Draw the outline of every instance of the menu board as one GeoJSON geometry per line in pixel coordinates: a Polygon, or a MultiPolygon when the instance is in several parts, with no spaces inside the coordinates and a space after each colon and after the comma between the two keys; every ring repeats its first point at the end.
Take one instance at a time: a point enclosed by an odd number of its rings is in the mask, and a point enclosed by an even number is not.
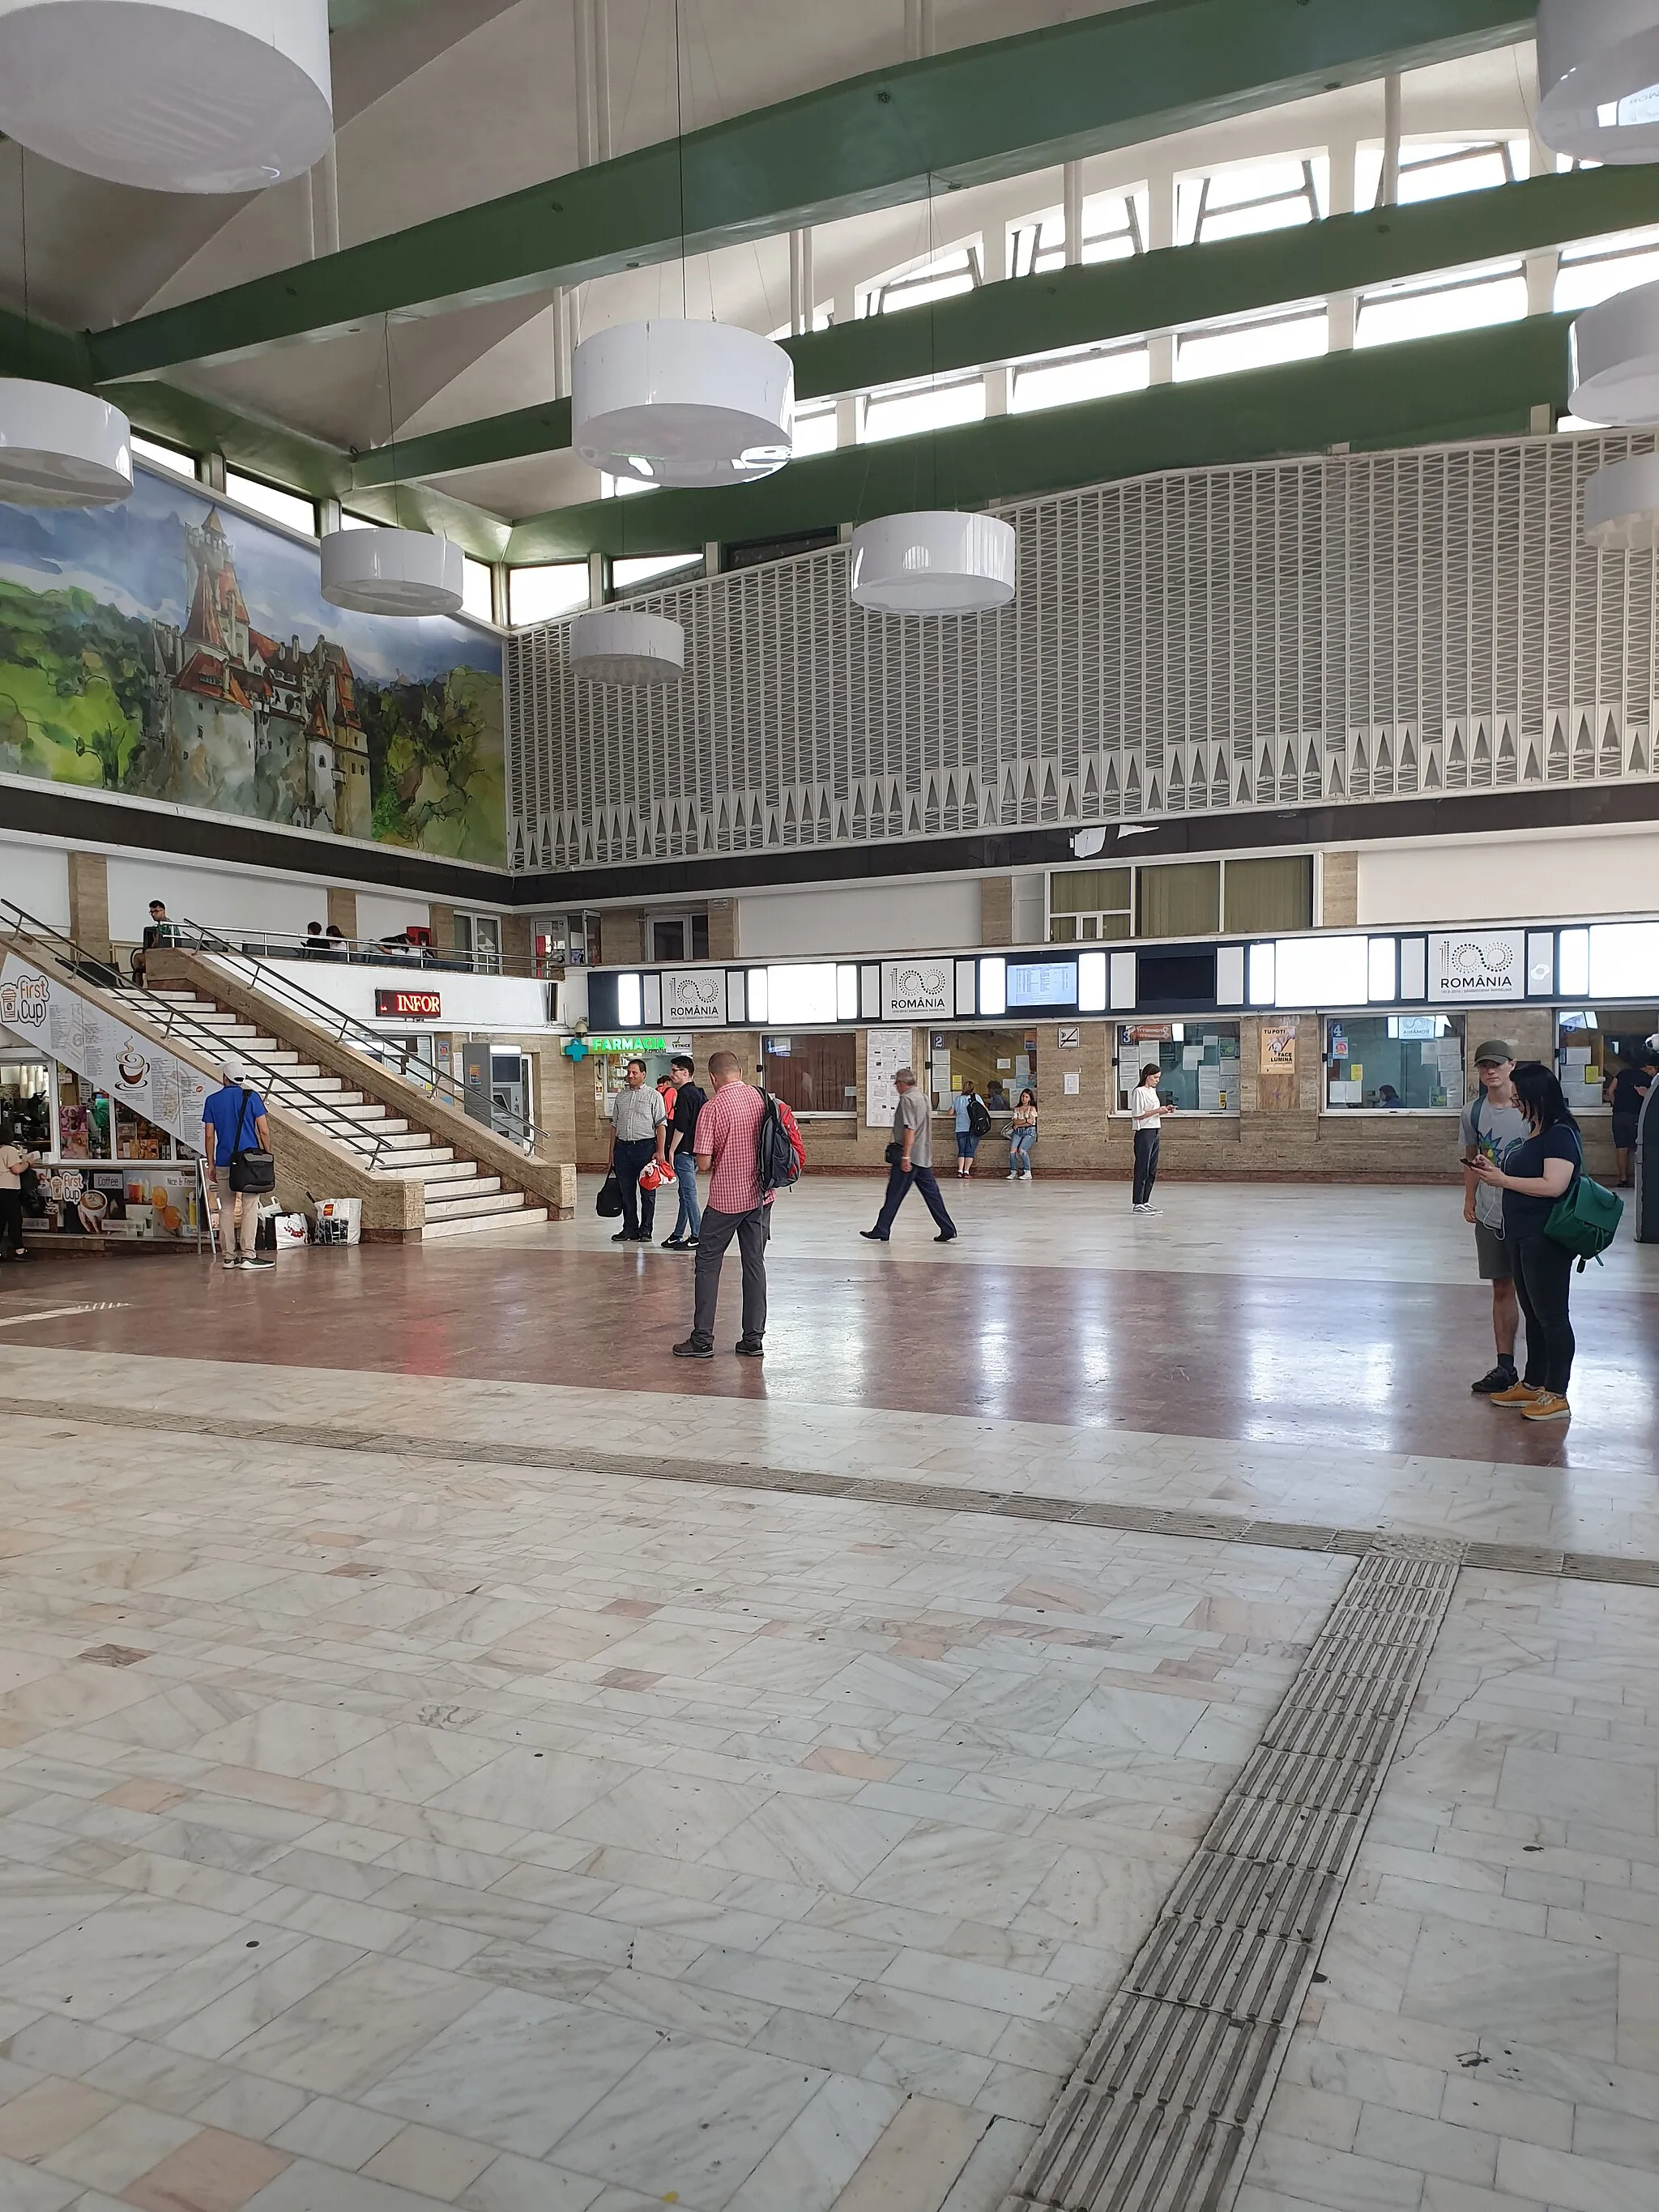
{"type": "Polygon", "coordinates": [[[74,1071],[86,1084],[199,1152],[204,1106],[210,1085],[197,1068],[123,1023],[112,1012],[9,951],[0,967],[0,1024],[74,1071]]]}

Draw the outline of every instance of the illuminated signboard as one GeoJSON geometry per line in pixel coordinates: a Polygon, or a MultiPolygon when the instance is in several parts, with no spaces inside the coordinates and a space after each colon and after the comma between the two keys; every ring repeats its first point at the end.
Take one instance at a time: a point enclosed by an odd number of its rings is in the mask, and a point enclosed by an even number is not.
{"type": "Polygon", "coordinates": [[[629,1034],[619,1036],[589,1036],[585,1040],[588,1050],[594,1054],[641,1055],[650,1053],[660,1054],[667,1050],[669,1040],[663,1035],[629,1034]]]}
{"type": "Polygon", "coordinates": [[[377,1018],[413,1020],[435,1020],[441,1018],[441,994],[438,991],[376,988],[375,1007],[377,1018]]]}

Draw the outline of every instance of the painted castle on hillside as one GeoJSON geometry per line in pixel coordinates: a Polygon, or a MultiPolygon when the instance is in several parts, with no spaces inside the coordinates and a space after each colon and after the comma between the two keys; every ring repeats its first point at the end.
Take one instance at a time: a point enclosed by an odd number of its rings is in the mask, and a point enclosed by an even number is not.
{"type": "Polygon", "coordinates": [[[166,788],[185,803],[368,839],[374,834],[368,749],[356,705],[354,675],[344,649],[320,635],[307,651],[296,635],[283,644],[252,627],[217,508],[202,523],[185,526],[187,619],[182,629],[158,620],[152,623],[159,698],[167,702],[166,726],[159,734],[167,756],[166,788]]]}

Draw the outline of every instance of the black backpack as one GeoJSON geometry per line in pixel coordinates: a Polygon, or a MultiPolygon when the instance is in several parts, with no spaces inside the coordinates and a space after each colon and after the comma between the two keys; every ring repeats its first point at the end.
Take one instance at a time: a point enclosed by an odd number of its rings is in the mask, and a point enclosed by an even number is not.
{"type": "Polygon", "coordinates": [[[992,1125],[992,1115],[981,1097],[975,1094],[969,1102],[968,1115],[969,1129],[975,1139],[983,1139],[990,1131],[992,1125]]]}
{"type": "Polygon", "coordinates": [[[781,1101],[763,1089],[763,1110],[758,1133],[758,1170],[763,1194],[793,1186],[799,1178],[804,1164],[804,1152],[792,1111],[781,1101]]]}

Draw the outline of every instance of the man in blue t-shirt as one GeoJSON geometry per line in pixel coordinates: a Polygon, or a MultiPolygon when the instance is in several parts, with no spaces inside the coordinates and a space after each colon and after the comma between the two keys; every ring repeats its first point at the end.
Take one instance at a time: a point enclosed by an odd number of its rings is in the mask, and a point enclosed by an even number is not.
{"type": "Polygon", "coordinates": [[[208,1096],[204,1103],[204,1141],[207,1164],[216,1185],[222,1265],[227,1268],[268,1268],[275,1263],[256,1253],[258,1201],[252,1194],[242,1198],[239,1243],[236,1218],[237,1199],[230,1186],[230,1163],[238,1150],[270,1150],[270,1131],[264,1102],[258,1093],[246,1085],[240,1066],[229,1062],[222,1068],[222,1088],[208,1096]]]}

